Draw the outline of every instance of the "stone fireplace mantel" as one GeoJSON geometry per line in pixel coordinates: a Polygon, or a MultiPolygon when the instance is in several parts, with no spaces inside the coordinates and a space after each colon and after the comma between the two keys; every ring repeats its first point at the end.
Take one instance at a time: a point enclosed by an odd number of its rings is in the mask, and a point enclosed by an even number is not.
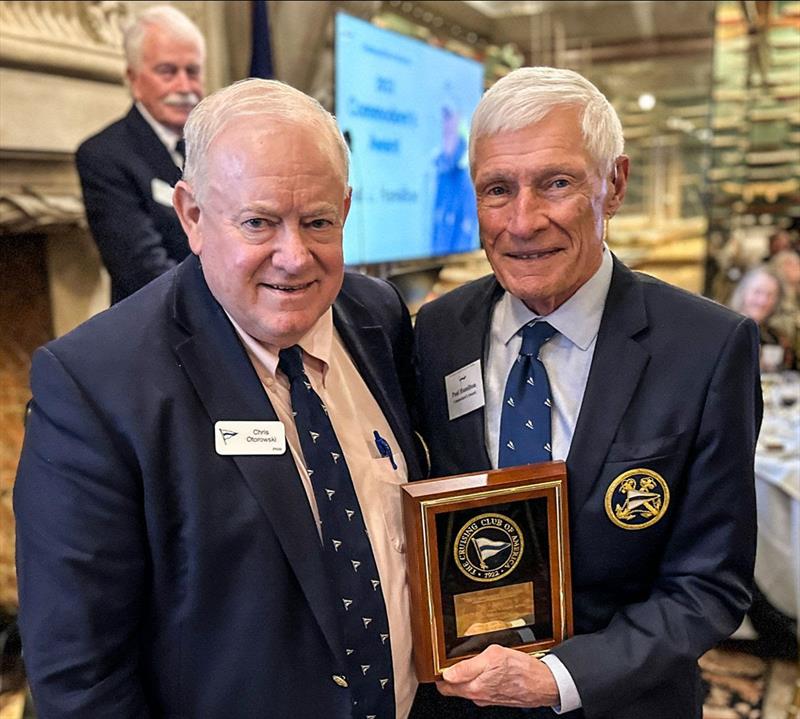
{"type": "Polygon", "coordinates": [[[11,494],[23,434],[22,419],[29,393],[28,376],[31,352],[50,338],[64,333],[108,305],[109,283],[86,226],[78,179],[74,167],[74,151],[82,140],[125,112],[130,99],[121,81],[123,66],[120,24],[128,15],[128,2],[41,2],[1,1],[0,6],[0,324],[0,554],[0,608],[11,612],[16,602],[11,494]]]}

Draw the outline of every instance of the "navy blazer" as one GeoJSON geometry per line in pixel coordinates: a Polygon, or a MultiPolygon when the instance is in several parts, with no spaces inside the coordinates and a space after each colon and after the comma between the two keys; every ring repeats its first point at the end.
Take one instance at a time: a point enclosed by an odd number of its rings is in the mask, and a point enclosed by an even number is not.
{"type": "Polygon", "coordinates": [[[77,150],[76,160],[89,227],[111,278],[112,304],[123,299],[185,258],[189,253],[188,242],[172,205],[163,193],[180,179],[181,173],[164,145],[134,105],[126,116],[85,141],[77,150]],[[153,191],[154,182],[161,187],[161,192],[153,191]]]}
{"type": "MultiPolygon", "coordinates": [[[[553,651],[570,671],[581,696],[583,709],[564,716],[612,719],[700,719],[702,706],[697,657],[736,629],[749,605],[755,551],[754,446],[762,412],[756,325],[722,306],[628,269],[616,260],[583,401],[567,461],[575,635],[553,651]],[[662,520],[637,532],[619,528],[607,517],[604,504],[607,489],[616,477],[634,468],[648,468],[660,474],[668,484],[671,501],[662,520]]],[[[484,437],[483,408],[449,421],[443,377],[477,359],[484,363],[492,308],[503,291],[492,275],[462,287],[421,308],[416,324],[415,358],[420,415],[430,451],[433,477],[490,468],[484,437]]],[[[463,710],[482,716],[515,717],[514,711],[473,710],[465,704],[463,710]]]]}
{"type": "MultiPolygon", "coordinates": [[[[351,717],[350,693],[332,680],[346,665],[334,600],[329,596],[319,539],[306,495],[291,456],[219,456],[214,449],[213,427],[218,420],[277,420],[277,416],[230,321],[207,288],[198,259],[193,256],[142,291],[35,352],[32,371],[33,402],[15,488],[21,634],[26,665],[39,717],[85,717],[288,718],[351,717]]],[[[334,325],[392,428],[413,479],[420,475],[403,394],[410,372],[411,327],[406,308],[390,284],[360,275],[348,275],[334,306],[334,325]]]]}

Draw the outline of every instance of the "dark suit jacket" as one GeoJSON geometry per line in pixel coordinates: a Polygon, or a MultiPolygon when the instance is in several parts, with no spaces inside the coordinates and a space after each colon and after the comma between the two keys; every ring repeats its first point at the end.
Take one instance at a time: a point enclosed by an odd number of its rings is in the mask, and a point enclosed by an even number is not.
{"type": "Polygon", "coordinates": [[[81,182],[85,207],[89,226],[111,278],[112,304],[129,295],[185,258],[189,252],[188,242],[172,205],[153,197],[153,179],[174,187],[182,174],[167,150],[134,105],[126,116],[85,141],[77,150],[76,163],[81,182]]]}
{"type": "MultiPolygon", "coordinates": [[[[754,323],[716,304],[630,270],[615,260],[611,285],[572,445],[567,459],[575,635],[554,650],[576,681],[584,710],[565,716],[612,719],[699,719],[701,711],[697,657],[736,629],[749,604],[754,560],[756,526],[753,475],[754,446],[761,415],[757,332],[754,323]],[[669,485],[670,503],[663,519],[637,532],[619,528],[607,518],[603,502],[610,483],[623,472],[644,467],[659,473],[669,485]]],[[[432,476],[484,470],[491,466],[485,447],[483,408],[449,422],[443,377],[478,358],[484,361],[492,307],[503,291],[491,275],[458,289],[422,308],[417,320],[415,353],[420,409],[431,454],[432,476]]],[[[505,709],[494,716],[515,716],[505,709]]]]}
{"type": "MultiPolygon", "coordinates": [[[[351,717],[350,694],[331,679],[344,671],[344,653],[334,601],[328,594],[322,552],[310,508],[291,456],[218,456],[213,445],[215,421],[278,419],[229,320],[208,291],[197,259],[192,257],[136,295],[35,352],[32,371],[33,402],[15,488],[21,628],[25,660],[39,717],[81,717],[289,718],[351,717]]],[[[411,327],[405,307],[390,284],[360,275],[348,275],[334,306],[334,324],[392,428],[414,479],[419,475],[401,383],[410,373],[411,327]]]]}

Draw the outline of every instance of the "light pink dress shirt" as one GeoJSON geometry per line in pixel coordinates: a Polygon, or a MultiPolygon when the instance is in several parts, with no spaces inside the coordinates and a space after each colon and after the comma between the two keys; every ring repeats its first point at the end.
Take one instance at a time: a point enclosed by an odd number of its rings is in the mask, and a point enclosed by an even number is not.
{"type": "MultiPolygon", "coordinates": [[[[395,687],[397,718],[404,719],[408,716],[418,684],[412,662],[409,593],[406,570],[400,484],[407,482],[407,466],[392,430],[345,348],[333,325],[330,308],[298,343],[304,351],[305,371],[315,391],[327,407],[331,421],[345,456],[369,535],[384,594],[390,631],[395,687]],[[390,444],[397,469],[393,469],[389,458],[381,457],[374,440],[374,429],[390,444]]],[[[293,457],[315,518],[320,521],[312,485],[305,468],[302,451],[291,411],[289,383],[283,372],[277,373],[278,349],[262,343],[245,333],[231,318],[232,323],[244,345],[278,418],[285,427],[287,445],[293,457]]]]}

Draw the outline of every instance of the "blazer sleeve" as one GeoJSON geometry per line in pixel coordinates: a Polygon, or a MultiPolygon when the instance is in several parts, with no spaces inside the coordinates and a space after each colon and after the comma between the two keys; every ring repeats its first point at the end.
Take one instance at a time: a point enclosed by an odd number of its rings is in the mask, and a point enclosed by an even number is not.
{"type": "Polygon", "coordinates": [[[96,144],[82,145],[76,155],[76,163],[81,183],[88,224],[113,283],[122,296],[131,294],[175,265],[176,261],[169,256],[164,240],[148,210],[147,200],[150,189],[117,154],[104,152],[96,144]]]}
{"type": "Polygon", "coordinates": [[[78,717],[140,719],[150,716],[137,672],[139,663],[138,633],[143,617],[146,570],[145,532],[142,518],[141,489],[132,457],[125,457],[124,445],[87,394],[50,350],[43,348],[34,354],[31,381],[34,394],[14,491],[20,608],[19,619],[25,664],[39,718],[78,717]]]}
{"type": "Polygon", "coordinates": [[[586,718],[614,715],[614,709],[637,701],[667,677],[690,677],[700,654],[736,630],[750,604],[755,556],[756,522],[754,476],[754,451],[762,413],[758,360],[758,338],[754,323],[743,318],[732,330],[716,360],[704,404],[694,410],[700,413],[698,429],[686,468],[686,491],[677,510],[675,523],[655,575],[652,593],[646,600],[622,607],[603,630],[571,638],[553,650],[576,681],[586,718]]]}

